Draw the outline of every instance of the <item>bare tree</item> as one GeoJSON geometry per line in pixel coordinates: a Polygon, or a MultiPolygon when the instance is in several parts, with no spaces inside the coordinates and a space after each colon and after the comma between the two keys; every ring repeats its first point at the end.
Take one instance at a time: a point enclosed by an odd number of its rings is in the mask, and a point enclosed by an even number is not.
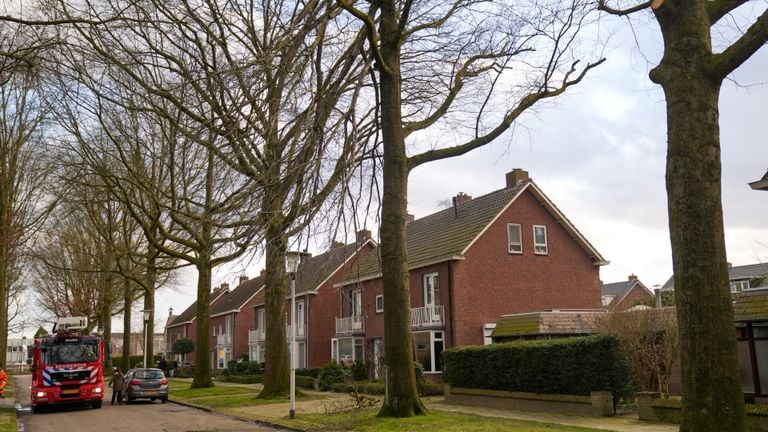
{"type": "Polygon", "coordinates": [[[674,307],[631,311],[624,311],[608,312],[598,320],[598,328],[600,332],[615,335],[619,338],[623,351],[627,357],[630,368],[637,384],[642,391],[658,391],[665,397],[669,395],[670,380],[679,359],[680,351],[680,345],[674,307]]]}
{"type": "Polygon", "coordinates": [[[689,0],[675,1],[655,0],[629,5],[600,0],[599,9],[621,16],[651,11],[659,25],[664,41],[664,53],[660,63],[649,72],[651,80],[662,87],[666,96],[668,141],[666,183],[674,276],[675,298],[682,346],[683,416],[680,431],[747,431],[743,396],[740,383],[723,226],[718,94],[723,80],[768,42],[768,8],[745,0],[689,0]],[[733,32],[738,36],[720,52],[713,51],[712,27],[729,20],[740,24],[733,32]],[[747,18],[738,17],[741,6],[750,11],[747,18]]]}
{"type": "Polygon", "coordinates": [[[19,313],[23,286],[19,284],[23,261],[26,256],[29,239],[33,237],[50,211],[52,200],[46,188],[51,171],[50,159],[43,137],[48,110],[41,96],[43,90],[33,40],[24,32],[7,27],[0,27],[0,103],[0,318],[0,352],[5,352],[7,345],[7,336],[10,323],[19,313]]]}
{"type": "Polygon", "coordinates": [[[408,176],[411,170],[424,163],[461,155],[499,139],[524,112],[543,100],[561,95],[570,87],[579,83],[589,70],[600,64],[602,60],[578,68],[578,32],[588,20],[589,3],[578,0],[567,2],[487,3],[460,0],[444,1],[384,0],[370,3],[351,0],[337,0],[343,7],[365,25],[370,49],[378,72],[376,85],[380,100],[383,147],[383,195],[380,231],[385,310],[386,397],[378,416],[404,417],[427,412],[418,396],[412,363],[413,349],[410,334],[410,299],[405,230],[408,176]],[[430,131],[433,135],[431,146],[417,145],[430,131]],[[409,139],[413,144],[409,153],[405,144],[409,139]]]}
{"type": "MultiPolygon", "coordinates": [[[[107,26],[73,25],[74,29],[90,48],[91,58],[98,58],[115,78],[113,83],[132,82],[120,90],[129,94],[117,94],[93,82],[89,90],[116,104],[155,115],[175,126],[177,134],[201,146],[218,160],[247,178],[258,190],[260,210],[252,222],[266,236],[267,370],[262,397],[285,395],[288,391],[288,366],[284,326],[286,286],[284,255],[291,237],[297,235],[350,174],[350,170],[362,156],[362,146],[374,131],[372,125],[374,104],[357,105],[365,89],[369,60],[360,54],[364,39],[356,21],[344,18],[333,1],[282,2],[266,1],[243,3],[172,3],[154,1],[132,4],[120,11],[126,22],[107,26]]],[[[59,16],[73,21],[79,12],[60,1],[59,16]]],[[[204,346],[198,340],[198,356],[204,346]]],[[[198,308],[206,303],[198,299],[198,308]]]]}

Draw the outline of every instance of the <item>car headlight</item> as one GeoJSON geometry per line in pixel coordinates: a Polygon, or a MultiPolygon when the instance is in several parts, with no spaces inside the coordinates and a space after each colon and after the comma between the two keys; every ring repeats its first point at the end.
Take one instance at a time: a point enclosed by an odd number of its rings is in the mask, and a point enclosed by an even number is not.
{"type": "Polygon", "coordinates": [[[102,392],[102,388],[101,387],[97,387],[92,391],[95,393],[100,393],[102,392]]]}
{"type": "Polygon", "coordinates": [[[38,391],[36,394],[37,399],[38,398],[41,398],[46,396],[46,393],[42,391],[38,391]]]}

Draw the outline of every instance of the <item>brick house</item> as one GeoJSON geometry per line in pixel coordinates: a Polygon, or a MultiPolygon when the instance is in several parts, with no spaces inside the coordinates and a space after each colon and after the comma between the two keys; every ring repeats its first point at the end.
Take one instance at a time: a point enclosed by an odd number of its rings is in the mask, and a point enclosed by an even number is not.
{"type": "MultiPolygon", "coordinates": [[[[557,309],[597,309],[601,305],[599,267],[608,263],[528,176],[526,171],[517,169],[507,174],[505,188],[474,199],[464,194],[455,196],[452,207],[407,223],[407,234],[411,295],[411,326],[416,358],[424,365],[426,373],[441,373],[440,353],[451,346],[489,343],[490,332],[500,315],[557,309]]],[[[332,358],[343,363],[360,358],[368,361],[374,378],[379,374],[379,364],[383,349],[383,289],[378,254],[370,254],[339,284],[340,300],[335,336],[332,340],[332,358]]]]}
{"type": "Polygon", "coordinates": [[[640,281],[636,275],[630,274],[627,281],[604,284],[601,284],[601,290],[602,306],[612,311],[620,311],[627,310],[640,304],[644,304],[652,307],[654,304],[654,293],[645,285],[640,281]]]}
{"type": "MultiPolygon", "coordinates": [[[[165,358],[176,360],[181,363],[194,361],[194,352],[184,355],[172,355],[172,346],[175,341],[179,339],[187,339],[196,340],[196,300],[179,315],[173,315],[173,309],[169,309],[169,317],[166,323],[164,334],[165,334],[165,358]]],[[[210,305],[213,306],[227,291],[218,288],[213,291],[210,305]]]]}
{"type": "Polygon", "coordinates": [[[226,368],[229,361],[244,356],[249,357],[248,332],[252,329],[255,322],[254,312],[252,307],[259,293],[263,291],[264,285],[264,274],[250,280],[245,276],[241,276],[235,289],[231,291],[227,289],[219,300],[212,305],[209,311],[210,317],[212,366],[214,370],[226,368]]]}

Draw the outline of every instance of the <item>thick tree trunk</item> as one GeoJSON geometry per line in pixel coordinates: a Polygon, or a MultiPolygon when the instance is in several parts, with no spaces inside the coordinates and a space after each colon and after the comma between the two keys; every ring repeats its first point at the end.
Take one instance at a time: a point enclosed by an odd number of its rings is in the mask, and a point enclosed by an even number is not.
{"type": "Polygon", "coordinates": [[[393,1],[383,1],[380,28],[382,57],[386,67],[380,69],[381,111],[381,124],[384,149],[383,162],[383,182],[382,219],[380,228],[382,269],[384,296],[384,319],[386,379],[386,390],[383,405],[378,415],[382,417],[406,417],[427,413],[419,397],[415,379],[414,360],[410,322],[410,296],[405,223],[407,208],[407,186],[409,170],[405,147],[405,139],[402,126],[400,62],[400,43],[398,33],[397,10],[393,1]]]}
{"type": "MultiPolygon", "coordinates": [[[[286,277],[284,260],[287,243],[279,218],[273,217],[268,223],[266,249],[265,301],[266,315],[266,336],[265,345],[266,351],[264,385],[259,397],[266,398],[284,397],[289,394],[290,384],[287,343],[286,338],[286,277]]],[[[278,213],[268,212],[273,215],[278,213]]]]}
{"type": "Polygon", "coordinates": [[[144,309],[150,311],[150,316],[147,325],[147,336],[148,340],[146,345],[148,364],[144,367],[154,367],[154,347],[153,343],[154,339],[155,300],[155,284],[157,272],[156,263],[157,250],[150,245],[148,248],[147,263],[144,279],[144,309]]]}
{"type": "Polygon", "coordinates": [[[196,330],[195,357],[195,365],[192,388],[207,387],[213,387],[211,369],[211,358],[210,342],[211,338],[210,329],[210,318],[209,313],[211,297],[211,281],[212,269],[210,259],[210,250],[206,249],[200,252],[200,258],[197,266],[198,276],[196,314],[197,319],[196,330]]]}
{"type": "Polygon", "coordinates": [[[721,80],[710,73],[711,50],[708,20],[703,2],[684,0],[680,2],[669,2],[656,11],[665,38],[665,53],[661,63],[651,73],[651,79],[662,86],[666,96],[668,129],[667,182],[669,220],[674,274],[675,297],[681,342],[683,409],[682,431],[747,431],[736,349],[736,341],[725,248],[721,199],[721,172],[718,100],[721,80]]]}
{"type": "Polygon", "coordinates": [[[124,305],[123,328],[124,329],[122,341],[123,346],[122,355],[122,361],[121,365],[123,372],[124,372],[131,368],[130,359],[131,351],[130,353],[131,342],[130,338],[131,334],[131,320],[132,314],[131,309],[133,301],[133,293],[129,286],[127,286],[124,292],[124,305]]]}

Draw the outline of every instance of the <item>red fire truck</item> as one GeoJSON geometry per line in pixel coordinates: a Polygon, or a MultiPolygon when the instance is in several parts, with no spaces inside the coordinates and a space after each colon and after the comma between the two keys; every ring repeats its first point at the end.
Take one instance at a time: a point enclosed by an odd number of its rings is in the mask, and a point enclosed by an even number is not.
{"type": "Polygon", "coordinates": [[[33,354],[31,366],[32,375],[31,396],[32,411],[36,412],[43,406],[47,406],[71,403],[89,403],[94,408],[101,408],[104,390],[103,366],[104,354],[103,338],[98,333],[82,334],[88,326],[86,317],[60,318],[53,327],[53,332],[34,342],[33,354]]]}

